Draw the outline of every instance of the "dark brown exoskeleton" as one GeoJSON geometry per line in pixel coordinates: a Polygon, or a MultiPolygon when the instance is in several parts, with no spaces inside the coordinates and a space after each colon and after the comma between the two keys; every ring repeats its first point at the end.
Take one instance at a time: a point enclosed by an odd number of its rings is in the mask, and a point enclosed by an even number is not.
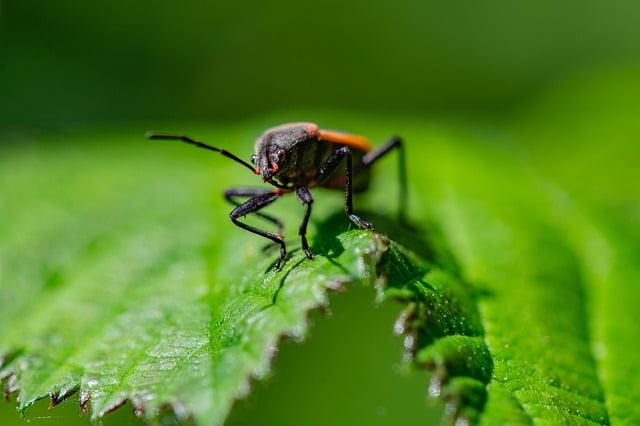
{"type": "Polygon", "coordinates": [[[306,237],[313,199],[310,188],[320,187],[345,190],[345,210],[350,219],[361,228],[372,229],[372,225],[353,213],[352,194],[368,189],[371,165],[395,147],[399,152],[400,204],[399,217],[403,222],[407,199],[406,194],[407,183],[404,153],[400,137],[393,137],[375,150],[364,137],[339,132],[319,129],[315,123],[288,123],[267,130],[256,141],[254,154],[250,164],[225,150],[213,147],[185,136],[155,133],[148,133],[149,139],[166,139],[179,140],[203,148],[215,151],[245,166],[275,188],[235,188],[225,191],[225,198],[236,206],[229,215],[234,224],[246,230],[269,239],[280,246],[280,256],[274,267],[279,269],[287,255],[282,222],[276,218],[259,211],[284,194],[295,192],[298,198],[307,208],[299,230],[303,250],[309,259],[313,258],[306,237]],[[240,221],[242,217],[252,213],[276,225],[278,229],[277,233],[260,229],[240,221]],[[245,202],[237,200],[248,198],[245,202]],[[338,167],[344,163],[344,168],[338,167]]]}

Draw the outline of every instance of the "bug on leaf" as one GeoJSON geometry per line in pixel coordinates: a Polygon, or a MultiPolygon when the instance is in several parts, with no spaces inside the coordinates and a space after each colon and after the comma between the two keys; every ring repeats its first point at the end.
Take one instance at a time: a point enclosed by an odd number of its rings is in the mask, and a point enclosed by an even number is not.
{"type": "Polygon", "coordinates": [[[278,219],[260,211],[283,195],[294,192],[306,209],[299,231],[303,251],[308,259],[313,259],[306,236],[313,200],[310,189],[316,187],[345,190],[345,211],[353,223],[364,229],[372,229],[373,225],[354,214],[352,198],[354,193],[365,191],[369,185],[371,165],[395,148],[399,151],[400,207],[400,220],[404,222],[404,212],[406,208],[406,191],[407,184],[404,153],[401,138],[393,137],[375,150],[364,137],[320,128],[314,123],[302,122],[284,124],[267,130],[256,140],[254,154],[249,163],[229,152],[190,138],[186,136],[151,132],[146,135],[151,139],[177,140],[219,153],[246,167],[275,188],[234,188],[226,190],[224,194],[227,200],[236,206],[230,213],[231,221],[239,227],[268,239],[280,246],[280,255],[275,265],[276,270],[281,267],[287,255],[286,246],[283,235],[283,223],[278,219]],[[279,232],[272,232],[255,227],[241,221],[247,214],[253,214],[275,225],[279,232]]]}

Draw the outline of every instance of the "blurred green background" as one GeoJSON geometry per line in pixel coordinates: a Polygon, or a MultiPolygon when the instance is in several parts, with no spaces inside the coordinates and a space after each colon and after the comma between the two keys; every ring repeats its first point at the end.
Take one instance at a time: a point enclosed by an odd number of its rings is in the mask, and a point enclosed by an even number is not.
{"type": "MultiPolygon", "coordinates": [[[[229,122],[285,111],[293,117],[296,111],[345,111],[417,118],[439,116],[472,120],[507,117],[527,104],[554,81],[593,70],[640,63],[640,2],[583,0],[493,1],[457,1],[449,2],[398,0],[393,2],[348,0],[315,2],[274,0],[268,2],[198,1],[167,2],[146,0],[101,2],[25,0],[0,1],[0,142],[19,138],[23,134],[91,127],[98,128],[128,124],[148,128],[181,131],[174,123],[229,122]]],[[[39,425],[57,419],[64,424],[79,413],[71,401],[60,411],[48,412],[43,402],[29,418],[39,425]]],[[[8,404],[0,408],[1,424],[17,418],[8,404]]],[[[119,412],[106,421],[138,423],[130,415],[119,412]]],[[[240,406],[255,413],[266,406],[251,399],[240,406]]],[[[240,411],[230,418],[238,425],[247,420],[240,411]]],[[[313,352],[315,347],[284,350],[313,352]]],[[[270,393],[259,387],[257,398],[270,393]]],[[[391,360],[400,358],[393,345],[391,360]]],[[[276,364],[277,373],[287,369],[276,364]]],[[[423,385],[411,379],[416,388],[423,385]]],[[[86,416],[77,421],[87,424],[86,416]]]]}
{"type": "Polygon", "coordinates": [[[113,1],[107,2],[11,0],[0,2],[0,130],[50,129],[124,121],[221,121],[245,119],[260,113],[297,108],[344,109],[420,115],[452,113],[478,117],[512,111],[551,81],[587,69],[640,59],[640,3],[632,0],[606,1],[591,0],[483,1],[462,0],[450,2],[399,0],[393,2],[329,0],[318,2],[283,0],[238,2],[228,1],[113,1]]]}

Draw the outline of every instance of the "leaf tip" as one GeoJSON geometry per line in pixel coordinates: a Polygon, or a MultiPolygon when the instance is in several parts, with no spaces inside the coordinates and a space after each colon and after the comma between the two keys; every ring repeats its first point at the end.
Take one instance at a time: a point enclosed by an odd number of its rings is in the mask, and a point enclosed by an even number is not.
{"type": "Polygon", "coordinates": [[[50,392],[50,403],[47,409],[53,409],[62,402],[67,399],[74,394],[79,390],[79,386],[75,386],[68,389],[64,389],[57,392],[50,392]]]}

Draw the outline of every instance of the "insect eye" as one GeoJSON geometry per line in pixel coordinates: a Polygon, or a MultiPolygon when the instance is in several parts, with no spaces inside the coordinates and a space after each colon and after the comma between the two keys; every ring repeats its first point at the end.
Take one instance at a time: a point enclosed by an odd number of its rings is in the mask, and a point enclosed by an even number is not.
{"type": "Polygon", "coordinates": [[[256,164],[257,156],[258,155],[252,155],[250,159],[251,163],[255,165],[256,164]]]}
{"type": "Polygon", "coordinates": [[[273,163],[278,163],[285,157],[286,151],[282,149],[277,149],[279,150],[273,151],[270,155],[270,161],[273,163]]]}

